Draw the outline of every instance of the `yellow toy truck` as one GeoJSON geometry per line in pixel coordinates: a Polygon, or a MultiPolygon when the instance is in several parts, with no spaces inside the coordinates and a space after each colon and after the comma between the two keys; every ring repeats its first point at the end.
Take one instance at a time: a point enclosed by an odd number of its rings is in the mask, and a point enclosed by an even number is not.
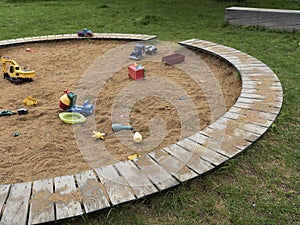
{"type": "Polygon", "coordinates": [[[1,57],[2,64],[2,68],[3,78],[8,80],[13,83],[18,84],[27,81],[31,82],[35,76],[35,71],[33,70],[29,70],[21,69],[21,68],[17,63],[17,62],[12,59],[10,59],[6,57],[1,57]]]}

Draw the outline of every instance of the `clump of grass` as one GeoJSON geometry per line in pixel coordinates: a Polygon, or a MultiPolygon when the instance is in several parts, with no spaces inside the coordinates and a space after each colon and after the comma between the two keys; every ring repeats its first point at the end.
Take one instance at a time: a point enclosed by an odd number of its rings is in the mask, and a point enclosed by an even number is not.
{"type": "Polygon", "coordinates": [[[156,16],[154,15],[147,15],[145,16],[139,17],[135,20],[135,24],[138,25],[143,25],[145,26],[151,24],[149,23],[157,22],[158,20],[156,16]]]}
{"type": "Polygon", "coordinates": [[[105,4],[102,4],[96,7],[97,8],[104,9],[109,8],[109,6],[105,4]]]}

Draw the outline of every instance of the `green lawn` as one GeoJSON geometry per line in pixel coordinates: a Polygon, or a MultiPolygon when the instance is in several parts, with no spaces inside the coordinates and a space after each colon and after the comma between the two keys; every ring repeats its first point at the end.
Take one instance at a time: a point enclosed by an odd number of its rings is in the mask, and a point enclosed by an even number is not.
{"type": "Polygon", "coordinates": [[[216,170],[198,178],[183,184],[173,189],[144,199],[73,219],[58,222],[54,224],[193,224],[292,224],[300,224],[300,187],[299,182],[300,154],[299,125],[300,113],[299,109],[300,93],[299,89],[300,85],[300,32],[289,33],[283,31],[269,30],[259,27],[237,27],[226,24],[224,20],[225,7],[235,6],[292,9],[300,9],[300,2],[287,0],[246,0],[242,1],[210,0],[143,0],[139,1],[127,0],[88,0],[84,1],[68,0],[10,0],[0,0],[0,15],[1,19],[0,40],[24,37],[68,33],[75,33],[82,28],[86,27],[98,33],[141,33],[157,35],[160,40],[166,40],[176,42],[193,38],[202,39],[232,47],[245,52],[262,61],[270,67],[279,77],[284,89],[284,101],[282,110],[275,122],[265,135],[248,150],[216,170]]]}

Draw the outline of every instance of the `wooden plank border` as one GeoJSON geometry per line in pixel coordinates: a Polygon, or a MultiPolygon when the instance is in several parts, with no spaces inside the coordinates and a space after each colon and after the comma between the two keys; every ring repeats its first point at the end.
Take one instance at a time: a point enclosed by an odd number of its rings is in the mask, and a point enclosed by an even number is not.
{"type": "MultiPolygon", "coordinates": [[[[179,43],[180,45],[198,50],[219,57],[234,66],[241,75],[242,83],[242,89],[241,94],[236,103],[219,119],[204,129],[187,138],[167,147],[149,153],[143,161],[125,161],[88,171],[64,176],[29,182],[0,185],[0,224],[36,224],[63,219],[102,209],[147,196],[177,185],[188,180],[201,175],[241,153],[267,131],[280,112],[283,100],[283,92],[281,84],[275,73],[263,63],[247,54],[232,48],[203,40],[191,39],[179,43]]],[[[76,34],[64,34],[45,36],[13,39],[0,41],[0,48],[18,44],[48,41],[80,39],[76,34]]],[[[149,41],[158,38],[154,35],[134,34],[97,34],[92,39],[133,40],[149,41]]]]}

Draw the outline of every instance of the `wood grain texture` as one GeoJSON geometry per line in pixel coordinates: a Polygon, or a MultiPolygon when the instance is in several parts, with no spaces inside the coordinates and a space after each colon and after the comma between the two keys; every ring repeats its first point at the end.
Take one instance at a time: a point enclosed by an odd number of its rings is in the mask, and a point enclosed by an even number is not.
{"type": "Polygon", "coordinates": [[[55,195],[52,199],[57,203],[55,204],[56,208],[56,219],[62,219],[80,215],[83,213],[80,202],[82,198],[80,193],[78,192],[76,187],[75,182],[73,175],[66,175],[68,176],[56,177],[54,179],[55,191],[55,195]]]}
{"type": "Polygon", "coordinates": [[[112,165],[109,165],[104,167],[98,168],[97,167],[96,172],[101,181],[104,186],[107,193],[112,204],[115,205],[129,201],[136,199],[132,189],[127,182],[124,177],[120,175],[117,171],[112,165]]]}
{"type": "Polygon", "coordinates": [[[31,191],[31,187],[32,183],[30,182],[25,182],[23,183],[18,183],[11,185],[11,187],[4,211],[1,220],[0,224],[3,225],[23,225],[27,224],[27,216],[29,208],[29,204],[28,204],[30,197],[31,191]]]}
{"type": "Polygon", "coordinates": [[[102,184],[98,182],[97,178],[92,170],[88,170],[90,171],[84,171],[75,175],[76,179],[80,192],[82,196],[82,201],[86,213],[92,212],[97,210],[105,208],[110,206],[109,202],[104,193],[104,191],[102,188],[102,184]]]}
{"type": "Polygon", "coordinates": [[[36,224],[48,222],[55,220],[55,215],[54,202],[50,199],[53,194],[53,183],[52,179],[46,179],[44,180],[40,180],[34,181],[33,186],[30,208],[29,219],[29,224],[36,224]]]}

